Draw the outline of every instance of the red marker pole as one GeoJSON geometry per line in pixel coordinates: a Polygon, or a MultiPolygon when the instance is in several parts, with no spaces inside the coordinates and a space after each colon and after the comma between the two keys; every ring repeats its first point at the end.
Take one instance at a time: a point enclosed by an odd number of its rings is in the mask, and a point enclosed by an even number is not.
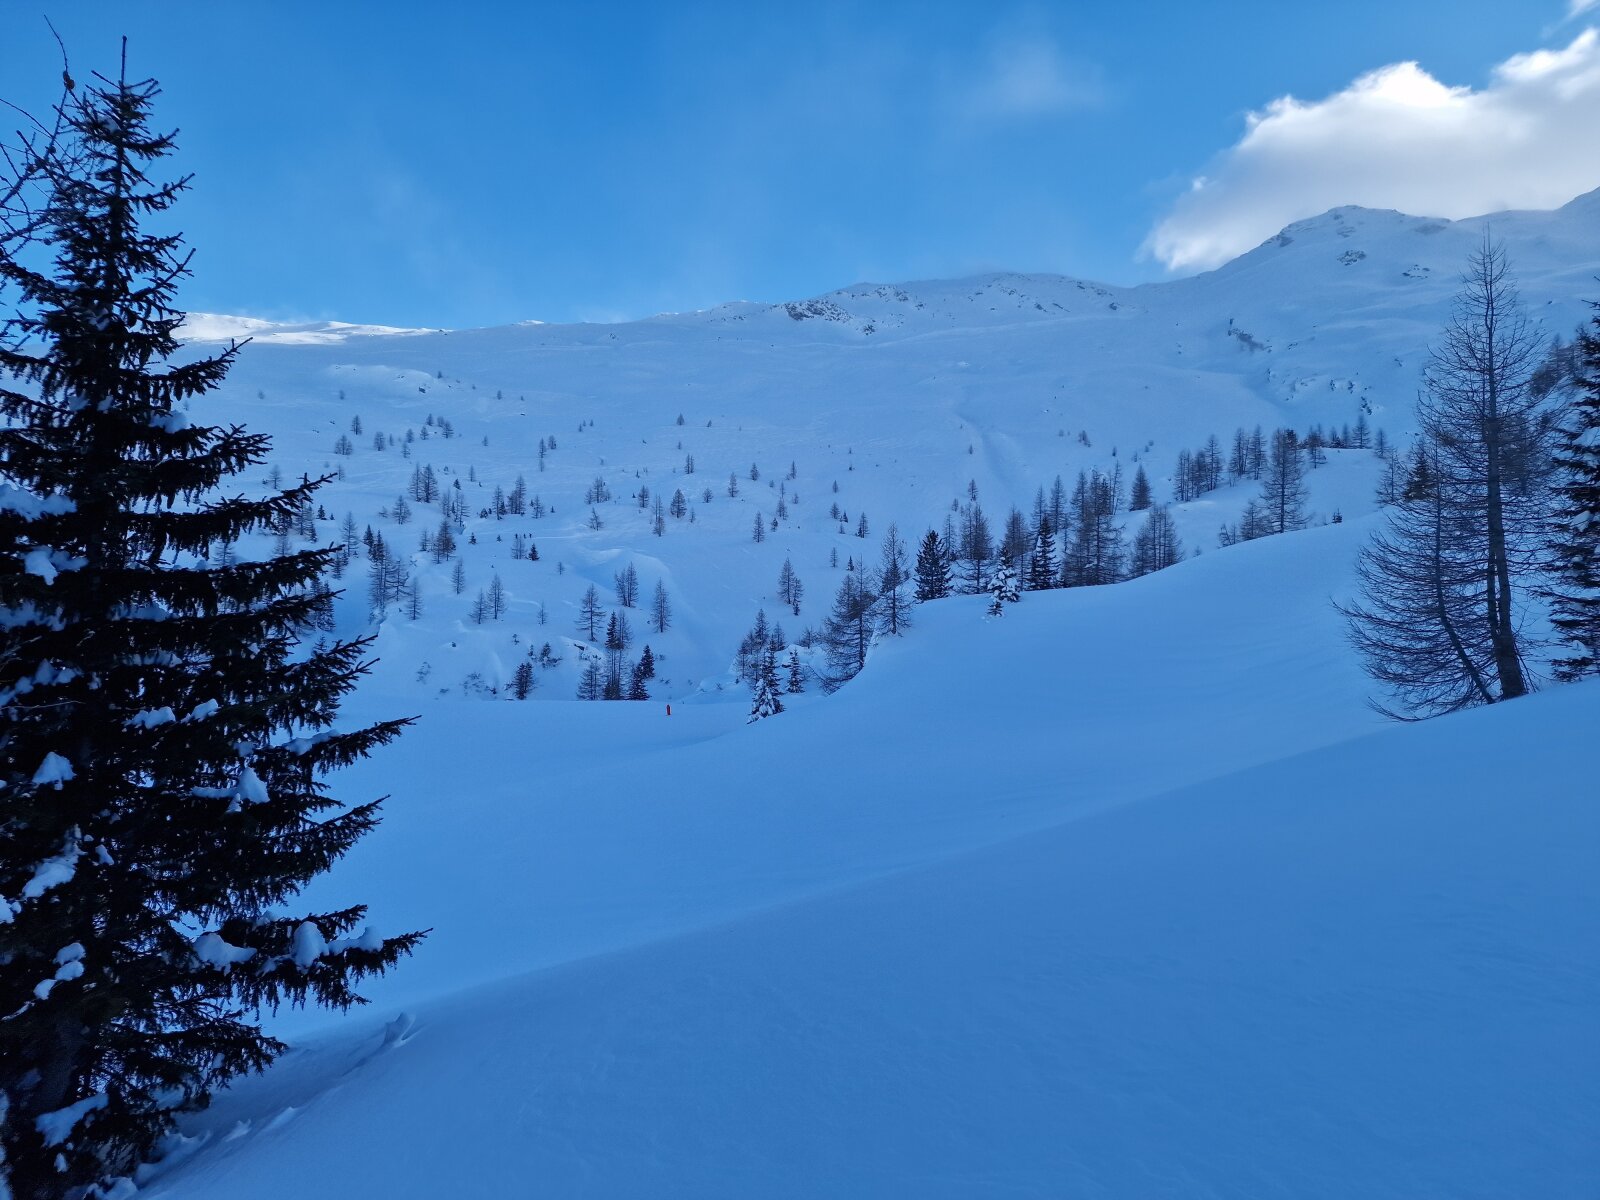
{"type": "Polygon", "coordinates": [[[666,707],[666,714],[669,718],[671,715],[671,707],[669,703],[666,707]]]}

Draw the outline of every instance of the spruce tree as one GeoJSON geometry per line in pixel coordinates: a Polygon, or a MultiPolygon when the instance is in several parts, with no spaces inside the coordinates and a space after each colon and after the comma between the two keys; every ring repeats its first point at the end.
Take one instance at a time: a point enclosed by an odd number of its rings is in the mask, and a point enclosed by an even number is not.
{"type": "Polygon", "coordinates": [[[1151,507],[1153,500],[1151,489],[1144,467],[1141,463],[1137,468],[1131,487],[1129,505],[1129,511],[1141,511],[1151,507]]]}
{"type": "Polygon", "coordinates": [[[915,581],[915,598],[920,602],[948,597],[951,591],[951,572],[948,552],[943,541],[935,531],[930,529],[925,535],[920,545],[914,569],[915,581]]]}
{"type": "Polygon", "coordinates": [[[1055,587],[1057,582],[1057,566],[1055,556],[1055,541],[1048,513],[1042,512],[1038,520],[1028,569],[1027,590],[1047,590],[1055,587]]]}
{"type": "Polygon", "coordinates": [[[791,649],[786,663],[787,679],[786,691],[790,694],[801,694],[804,690],[803,670],[797,650],[791,649]]]}
{"type": "Polygon", "coordinates": [[[991,601],[989,612],[993,615],[1001,615],[1004,603],[1017,603],[1020,598],[1020,587],[1017,575],[1009,555],[1002,554],[999,564],[992,578],[990,587],[991,601]]]}
{"type": "Polygon", "coordinates": [[[248,533],[282,528],[322,482],[305,480],[254,499],[222,487],[267,460],[268,439],[240,428],[191,424],[184,407],[222,382],[239,349],[175,363],[181,314],[174,306],[175,285],[187,272],[179,237],[147,234],[140,221],[168,210],[186,184],[152,182],[145,173],[174,143],[148,126],[157,87],[120,78],[77,91],[67,112],[83,167],[54,169],[49,218],[54,267],[46,271],[0,255],[0,279],[21,297],[16,339],[0,347],[0,562],[0,714],[6,748],[0,779],[6,799],[0,835],[0,1093],[6,1109],[0,1140],[11,1196],[72,1196],[132,1169],[185,1112],[236,1075],[265,1068],[284,1048],[255,1019],[261,1005],[361,1003],[353,983],[394,964],[422,935],[383,938],[363,925],[364,908],[295,912],[296,896],[378,822],[377,802],[347,807],[328,794],[322,776],[398,736],[405,720],[332,732],[340,701],[364,670],[368,640],[337,642],[312,654],[302,638],[323,599],[315,585],[337,560],[339,548],[303,549],[253,562],[212,554],[248,533]]]}
{"type": "Polygon", "coordinates": [[[1554,664],[1557,679],[1572,680],[1600,672],[1600,304],[1595,304],[1596,314],[1577,340],[1578,373],[1575,381],[1577,392],[1561,426],[1556,454],[1556,512],[1550,540],[1552,585],[1550,589],[1551,619],[1567,650],[1554,664]]]}
{"type": "Polygon", "coordinates": [[[526,700],[536,686],[535,677],[532,665],[528,660],[524,659],[518,665],[514,673],[512,683],[512,691],[515,698],[519,700],[526,700]]]}
{"type": "Polygon", "coordinates": [[[624,696],[622,677],[623,673],[623,654],[625,646],[618,615],[614,612],[609,618],[605,642],[605,648],[607,653],[603,699],[608,700],[622,700],[624,696]]]}
{"type": "Polygon", "coordinates": [[[752,723],[785,711],[781,699],[781,687],[778,679],[774,653],[769,649],[763,655],[755,676],[752,707],[747,723],[752,723]]]}

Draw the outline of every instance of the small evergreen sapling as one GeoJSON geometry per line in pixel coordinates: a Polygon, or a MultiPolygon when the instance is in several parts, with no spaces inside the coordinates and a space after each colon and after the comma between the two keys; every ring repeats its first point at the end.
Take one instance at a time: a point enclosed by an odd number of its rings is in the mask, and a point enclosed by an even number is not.
{"type": "Polygon", "coordinates": [[[1008,555],[1002,555],[999,565],[995,572],[990,586],[991,604],[988,611],[993,615],[1002,615],[1004,603],[1017,603],[1020,599],[1020,589],[1016,572],[1008,555]]]}
{"type": "Polygon", "coordinates": [[[769,648],[762,656],[756,675],[752,707],[747,724],[781,713],[784,709],[780,696],[781,689],[778,679],[774,653],[769,648]]]}

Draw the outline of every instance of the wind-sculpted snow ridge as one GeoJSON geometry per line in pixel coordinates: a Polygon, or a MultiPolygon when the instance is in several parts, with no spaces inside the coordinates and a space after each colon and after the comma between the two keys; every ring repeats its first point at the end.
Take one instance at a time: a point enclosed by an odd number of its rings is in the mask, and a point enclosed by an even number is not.
{"type": "Polygon", "coordinates": [[[1329,599],[1345,595],[1361,527],[1346,525],[1252,543],[1124,586],[1032,595],[995,620],[976,596],[921,607],[918,628],[836,698],[748,727],[728,705],[674,714],[644,705],[430,706],[413,735],[346,783],[406,795],[330,887],[360,895],[397,928],[424,918],[436,931],[408,968],[374,983],[378,1013],[309,1038],[295,1021],[280,1026],[301,1048],[188,1123],[175,1163],[148,1174],[152,1197],[498,1196],[536,1189],[563,1196],[1276,1196],[1312,1198],[1586,1194],[1599,1172],[1600,1052],[1590,1029],[1600,994],[1600,816],[1579,747],[1600,715],[1600,687],[1578,686],[1417,726],[1382,726],[1366,708],[1329,599]]]}

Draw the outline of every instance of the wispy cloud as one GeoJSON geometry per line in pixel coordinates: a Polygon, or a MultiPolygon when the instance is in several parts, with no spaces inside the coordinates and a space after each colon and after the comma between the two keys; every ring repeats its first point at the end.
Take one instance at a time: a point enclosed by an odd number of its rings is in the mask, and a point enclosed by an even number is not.
{"type": "Polygon", "coordinates": [[[1586,13],[1600,8],[1600,0],[1569,0],[1568,7],[1567,19],[1571,20],[1581,16],[1586,13]]]}
{"type": "Polygon", "coordinates": [[[1052,40],[1045,37],[1012,38],[995,44],[965,94],[965,106],[972,115],[984,118],[1025,118],[1057,115],[1100,105],[1105,99],[1105,87],[1098,70],[1091,65],[1069,60],[1052,40]]]}
{"type": "MultiPolygon", "coordinates": [[[[1149,235],[1144,248],[1172,269],[1210,268],[1256,245],[1287,224],[1348,203],[1455,219],[1508,208],[1550,208],[1600,184],[1600,31],[1588,28],[1563,48],[1514,55],[1497,66],[1488,85],[1480,89],[1444,84],[1413,61],[1389,65],[1366,74],[1342,91],[1317,102],[1284,97],[1249,115],[1245,135],[1198,177],[1149,235]]],[[[1600,0],[1572,0],[1576,4],[1600,7],[1600,0]]]]}

